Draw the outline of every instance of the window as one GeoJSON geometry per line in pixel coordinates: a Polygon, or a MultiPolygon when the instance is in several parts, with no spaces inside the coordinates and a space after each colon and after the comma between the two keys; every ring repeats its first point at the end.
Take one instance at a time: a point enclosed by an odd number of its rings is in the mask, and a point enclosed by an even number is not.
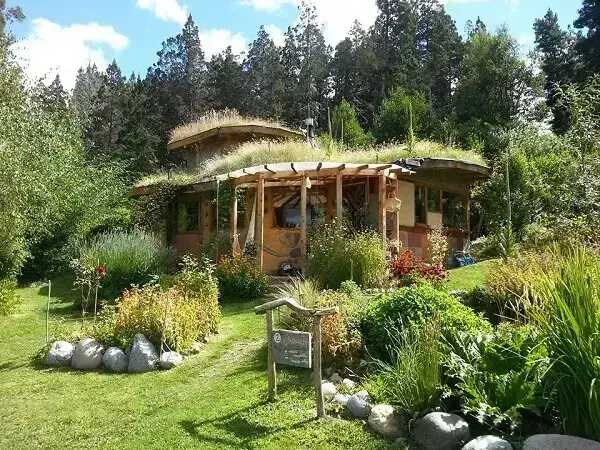
{"type": "Polygon", "coordinates": [[[181,202],[177,203],[177,214],[176,218],[177,222],[176,225],[177,233],[189,233],[198,232],[199,210],[199,203],[196,201],[189,201],[187,202],[181,202]]]}
{"type": "Polygon", "coordinates": [[[426,196],[426,187],[422,186],[415,185],[415,222],[423,224],[426,223],[426,206],[425,202],[426,196]]]}
{"type": "Polygon", "coordinates": [[[443,192],[442,199],[442,222],[444,227],[452,228],[465,229],[467,226],[467,197],[458,194],[447,192],[443,192]]]}
{"type": "Polygon", "coordinates": [[[441,194],[440,190],[431,188],[427,188],[427,212],[433,212],[437,213],[441,212],[441,194]]]}
{"type": "MultiPolygon", "coordinates": [[[[274,193],[273,201],[274,215],[274,226],[280,228],[300,228],[301,222],[301,193],[297,190],[282,189],[274,193]]],[[[317,192],[309,192],[307,195],[307,206],[306,210],[307,216],[307,225],[311,224],[319,217],[323,217],[325,213],[327,204],[327,199],[325,195],[321,195],[317,192]]]]}

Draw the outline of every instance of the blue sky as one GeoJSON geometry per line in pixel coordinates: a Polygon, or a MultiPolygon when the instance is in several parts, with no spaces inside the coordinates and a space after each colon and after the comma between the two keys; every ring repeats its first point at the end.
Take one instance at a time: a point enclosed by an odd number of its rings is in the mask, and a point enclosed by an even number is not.
{"type": "MultiPolygon", "coordinates": [[[[144,74],[154,60],[163,40],[178,33],[188,13],[192,14],[201,31],[201,37],[208,57],[230,45],[238,52],[244,51],[255,36],[260,25],[265,25],[277,41],[282,40],[282,34],[298,17],[297,6],[299,0],[33,0],[8,0],[9,5],[20,4],[28,19],[22,24],[13,25],[12,31],[20,40],[15,49],[29,75],[35,79],[49,73],[48,79],[59,73],[66,87],[72,88],[77,68],[89,60],[102,68],[115,57],[125,74],[133,72],[144,74]]],[[[543,16],[549,7],[558,13],[561,24],[565,27],[574,21],[582,0],[445,0],[446,8],[454,19],[460,32],[464,32],[466,22],[480,17],[491,30],[505,23],[523,46],[524,54],[533,44],[533,19],[543,16]]],[[[371,25],[377,13],[374,0],[313,0],[319,9],[328,42],[333,45],[343,38],[353,21],[357,19],[366,26],[371,25]]]]}

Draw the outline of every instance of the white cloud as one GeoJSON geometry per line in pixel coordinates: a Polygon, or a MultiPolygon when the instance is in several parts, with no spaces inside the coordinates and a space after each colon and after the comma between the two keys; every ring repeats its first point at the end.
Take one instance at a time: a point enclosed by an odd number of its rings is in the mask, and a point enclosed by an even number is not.
{"type": "Polygon", "coordinates": [[[210,29],[208,30],[200,30],[200,37],[203,50],[204,50],[206,59],[210,59],[214,55],[224,50],[231,45],[233,54],[240,54],[246,51],[247,45],[247,40],[241,33],[234,33],[226,29],[210,29]]]}
{"type": "Polygon", "coordinates": [[[239,3],[251,6],[261,11],[274,11],[280,9],[283,5],[288,4],[300,4],[299,0],[239,0],[239,3]]]}
{"type": "Polygon", "coordinates": [[[32,19],[32,32],[29,36],[13,45],[12,49],[29,77],[34,80],[44,78],[46,83],[50,83],[58,73],[65,88],[72,89],[75,83],[75,79],[79,68],[89,63],[97,65],[99,69],[104,69],[108,63],[108,58],[105,52],[107,48],[113,52],[123,50],[129,43],[128,37],[115,31],[113,27],[100,25],[96,23],[82,24],[75,24],[64,27],[43,18],[32,19]]]}
{"type": "Polygon", "coordinates": [[[269,34],[275,45],[279,46],[283,46],[285,42],[285,36],[283,31],[278,27],[275,25],[271,24],[269,25],[265,25],[265,31],[269,34]]]}
{"type": "Polygon", "coordinates": [[[188,11],[186,6],[182,5],[176,0],[136,0],[137,6],[143,9],[150,10],[159,18],[165,21],[172,21],[182,25],[186,22],[188,15],[188,11]]]}

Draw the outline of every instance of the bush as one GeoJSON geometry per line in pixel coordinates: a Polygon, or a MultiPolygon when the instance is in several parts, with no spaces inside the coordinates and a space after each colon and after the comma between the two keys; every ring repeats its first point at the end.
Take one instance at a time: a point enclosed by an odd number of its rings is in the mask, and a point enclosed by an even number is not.
{"type": "Polygon", "coordinates": [[[257,266],[242,255],[237,254],[234,257],[224,256],[221,260],[217,270],[217,275],[221,295],[226,298],[243,299],[249,299],[260,298],[266,293],[268,286],[268,278],[257,266]]]}
{"type": "Polygon", "coordinates": [[[376,361],[376,372],[370,375],[367,380],[366,387],[370,394],[376,402],[390,403],[396,407],[398,411],[408,416],[414,415],[432,407],[441,394],[441,362],[440,345],[441,337],[437,324],[433,323],[420,328],[407,327],[401,330],[392,327],[390,336],[392,360],[391,364],[381,361],[376,361]]]}
{"type": "Polygon", "coordinates": [[[175,256],[173,250],[165,246],[157,235],[140,229],[134,229],[130,231],[111,231],[100,234],[89,241],[80,251],[80,256],[75,265],[83,271],[91,269],[100,265],[106,268],[106,275],[102,280],[100,296],[108,300],[113,300],[120,296],[121,292],[133,285],[142,285],[148,283],[153,277],[173,271],[175,267],[175,256]]]}
{"type": "Polygon", "coordinates": [[[477,286],[463,295],[462,300],[465,305],[473,309],[475,312],[480,313],[488,320],[495,325],[499,324],[502,318],[506,313],[506,304],[500,296],[500,298],[486,287],[477,286]]]}
{"type": "Polygon", "coordinates": [[[387,276],[387,265],[381,237],[377,232],[369,230],[365,231],[355,231],[339,227],[336,223],[323,224],[311,232],[309,239],[308,269],[311,276],[324,287],[334,289],[339,288],[342,282],[349,280],[355,281],[361,287],[371,287],[383,283],[387,276]]]}
{"type": "Polygon", "coordinates": [[[413,130],[419,137],[423,133],[429,113],[429,108],[424,95],[420,94],[409,96],[403,89],[399,88],[392,92],[389,98],[384,101],[381,107],[380,113],[376,121],[374,132],[375,136],[379,142],[402,141],[408,140],[410,135],[413,130]]]}
{"type": "Polygon", "coordinates": [[[411,325],[419,327],[429,322],[435,317],[437,317],[442,335],[447,339],[452,341],[457,332],[464,332],[470,335],[483,335],[491,333],[492,329],[490,324],[470,308],[460,303],[460,301],[446,292],[438,289],[428,284],[423,284],[401,288],[389,295],[382,296],[369,305],[361,322],[361,329],[366,348],[373,356],[389,362],[391,357],[387,344],[389,327],[394,326],[401,330],[405,327],[411,325]]]}
{"type": "Polygon", "coordinates": [[[16,293],[17,284],[15,280],[11,279],[0,279],[0,316],[7,315],[13,313],[17,309],[19,301],[18,297],[16,293]]]}
{"type": "Polygon", "coordinates": [[[217,282],[214,276],[214,268],[206,262],[201,268],[195,260],[185,257],[183,270],[172,287],[163,291],[157,284],[153,283],[140,287],[136,287],[124,292],[117,305],[104,308],[94,329],[94,337],[106,345],[114,345],[125,346],[130,343],[136,333],[142,333],[159,348],[164,340],[167,348],[181,352],[191,349],[195,341],[216,332],[220,319],[217,282]]]}
{"type": "Polygon", "coordinates": [[[407,250],[399,254],[397,258],[390,263],[390,273],[397,279],[400,286],[408,286],[425,281],[433,283],[440,283],[448,279],[448,273],[441,263],[428,263],[416,258],[411,250],[407,250]]]}

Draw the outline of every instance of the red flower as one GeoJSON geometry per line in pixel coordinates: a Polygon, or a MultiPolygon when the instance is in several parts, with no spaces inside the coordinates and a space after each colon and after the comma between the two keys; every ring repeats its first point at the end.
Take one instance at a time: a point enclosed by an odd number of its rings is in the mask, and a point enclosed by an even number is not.
{"type": "Polygon", "coordinates": [[[107,272],[106,268],[104,266],[100,265],[99,264],[96,268],[96,273],[101,276],[105,276],[107,272]]]}

